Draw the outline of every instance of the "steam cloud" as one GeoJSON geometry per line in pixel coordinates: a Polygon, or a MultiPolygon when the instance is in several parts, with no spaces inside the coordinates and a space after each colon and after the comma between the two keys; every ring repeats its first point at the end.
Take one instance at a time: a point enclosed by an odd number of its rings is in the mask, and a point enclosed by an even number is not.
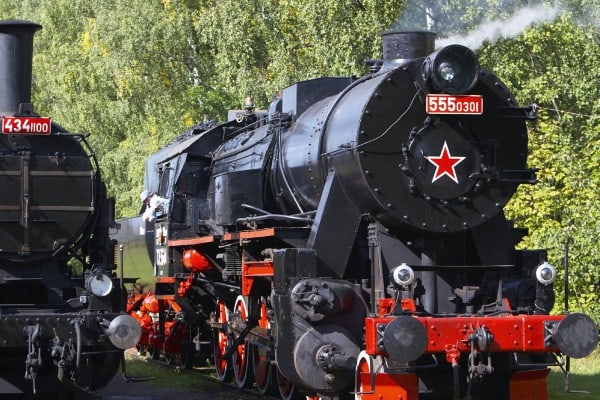
{"type": "Polygon", "coordinates": [[[515,37],[524,31],[527,27],[547,22],[554,21],[559,15],[561,11],[559,7],[555,7],[549,8],[541,5],[530,7],[525,7],[517,11],[513,17],[503,21],[487,21],[472,31],[465,35],[458,35],[437,40],[436,45],[439,48],[451,44],[462,44],[474,50],[478,48],[486,41],[494,42],[501,38],[511,38],[515,37]]]}
{"type": "MultiPolygon", "coordinates": [[[[480,47],[485,41],[494,42],[501,38],[514,38],[532,26],[552,21],[571,8],[562,0],[553,0],[552,5],[538,0],[536,5],[534,1],[514,0],[498,0],[491,2],[484,0],[466,0],[454,3],[451,7],[446,0],[408,0],[400,19],[389,29],[401,31],[417,31],[424,30],[433,31],[438,34],[437,48],[450,44],[462,44],[474,50],[480,47]],[[499,15],[508,16],[503,18],[499,15]],[[461,17],[467,15],[466,19],[461,17]]],[[[598,26],[598,21],[594,21],[594,17],[598,17],[600,11],[592,12],[588,9],[583,17],[593,25],[598,26]]]]}

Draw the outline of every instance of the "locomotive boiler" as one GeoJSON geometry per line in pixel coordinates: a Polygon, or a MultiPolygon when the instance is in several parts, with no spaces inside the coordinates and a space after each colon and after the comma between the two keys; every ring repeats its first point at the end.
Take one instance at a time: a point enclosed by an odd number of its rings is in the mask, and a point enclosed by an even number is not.
{"type": "Polygon", "coordinates": [[[112,246],[108,231],[114,220],[114,201],[108,198],[94,154],[83,135],[70,133],[49,118],[36,114],[31,103],[31,87],[33,35],[41,26],[29,21],[0,21],[0,116],[2,127],[0,138],[0,279],[0,394],[28,394],[70,397],[81,391],[90,392],[107,383],[118,369],[124,349],[133,346],[139,338],[140,328],[134,319],[124,313],[120,314],[122,292],[114,273],[115,265],[112,246]]]}
{"type": "Polygon", "coordinates": [[[145,188],[171,200],[168,211],[154,222],[133,229],[148,243],[154,270],[156,299],[178,303],[178,313],[158,312],[156,332],[165,332],[160,322],[176,317],[190,328],[181,349],[204,351],[211,345],[217,376],[222,380],[234,379],[238,387],[254,386],[263,394],[275,386],[284,400],[306,395],[321,398],[392,399],[547,399],[546,380],[550,366],[561,364],[562,356],[584,357],[598,345],[598,329],[586,314],[549,315],[554,303],[555,268],[547,262],[546,250],[515,249],[527,231],[508,221],[502,210],[520,185],[536,183],[535,170],[527,167],[527,120],[536,118],[532,108],[519,107],[507,87],[464,46],[452,45],[436,50],[433,32],[390,32],[383,35],[383,60],[370,60],[371,72],[362,77],[319,78],[297,83],[282,90],[266,111],[257,111],[249,98],[245,110],[233,113],[226,124],[206,123],[193,127],[146,162],[145,188]]]}

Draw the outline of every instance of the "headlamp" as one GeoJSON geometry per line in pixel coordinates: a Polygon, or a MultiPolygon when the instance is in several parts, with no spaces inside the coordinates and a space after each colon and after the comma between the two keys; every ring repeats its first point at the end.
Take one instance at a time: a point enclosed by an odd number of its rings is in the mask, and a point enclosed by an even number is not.
{"type": "Polygon", "coordinates": [[[413,283],[415,279],[415,275],[413,269],[405,263],[403,263],[393,269],[391,273],[391,279],[393,283],[397,286],[404,287],[408,287],[413,283]]]}
{"type": "Polygon", "coordinates": [[[477,81],[479,72],[479,63],[474,53],[466,47],[461,45],[450,45],[439,50],[429,55],[423,63],[422,70],[422,74],[423,78],[433,91],[442,93],[453,94],[464,94],[468,92],[473,88],[477,81]]]}
{"type": "Polygon", "coordinates": [[[536,272],[536,278],[540,284],[547,286],[555,281],[557,274],[556,269],[550,264],[546,260],[542,264],[537,267],[536,272]]]}
{"type": "Polygon", "coordinates": [[[107,275],[103,273],[95,273],[90,276],[87,281],[87,288],[96,296],[100,297],[104,297],[108,295],[112,291],[113,287],[113,283],[111,278],[107,275]]]}
{"type": "Polygon", "coordinates": [[[137,321],[132,317],[128,315],[119,315],[111,321],[106,332],[111,343],[116,347],[120,349],[126,349],[135,346],[139,341],[141,337],[141,328],[137,321]]]}

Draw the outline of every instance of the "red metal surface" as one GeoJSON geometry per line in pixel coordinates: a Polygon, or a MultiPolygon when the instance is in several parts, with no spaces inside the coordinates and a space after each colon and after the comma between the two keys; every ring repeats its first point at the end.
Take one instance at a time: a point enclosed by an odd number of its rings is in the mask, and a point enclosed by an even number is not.
{"type": "Polygon", "coordinates": [[[460,352],[456,347],[455,345],[446,345],[446,359],[448,363],[450,363],[453,367],[458,365],[458,364],[460,357],[460,352]]]}
{"type": "MultiPolygon", "coordinates": [[[[493,340],[490,345],[490,351],[495,352],[559,352],[558,347],[546,347],[544,342],[545,334],[544,321],[561,321],[565,316],[535,315],[510,316],[472,316],[440,318],[432,317],[416,317],[426,328],[428,339],[428,345],[425,353],[439,353],[446,352],[446,346],[454,346],[461,352],[470,352],[470,345],[467,337],[481,327],[493,335],[493,340]]],[[[382,354],[377,347],[378,334],[377,329],[378,324],[387,324],[392,321],[394,317],[378,317],[374,318],[366,318],[365,324],[366,332],[366,352],[371,355],[382,354]]]]}
{"type": "Polygon", "coordinates": [[[186,293],[189,291],[193,284],[193,277],[191,274],[186,280],[182,281],[180,281],[178,285],[177,292],[178,296],[182,298],[185,297],[186,293]]]}
{"type": "Polygon", "coordinates": [[[246,231],[227,233],[224,234],[223,239],[227,241],[233,240],[246,239],[262,238],[275,236],[276,231],[275,228],[266,228],[262,229],[250,231],[246,231]]]}
{"type": "MultiPolygon", "coordinates": [[[[228,337],[225,331],[215,329],[214,334],[213,343],[215,367],[218,378],[226,376],[228,367],[226,359],[222,357],[226,352],[229,341],[228,337]]],[[[229,318],[229,314],[224,302],[219,299],[216,305],[215,316],[216,322],[223,324],[228,323],[229,318]]]]}
{"type": "Polygon", "coordinates": [[[211,243],[215,240],[214,236],[204,236],[202,237],[193,238],[189,239],[185,239],[169,240],[168,244],[170,247],[185,246],[189,246],[201,244],[211,243]]]}
{"type": "Polygon", "coordinates": [[[131,299],[128,311],[131,316],[137,320],[142,329],[142,335],[137,347],[141,351],[149,351],[157,356],[162,353],[166,353],[172,355],[179,355],[183,352],[185,343],[189,334],[187,328],[183,322],[177,320],[176,314],[181,312],[181,307],[174,301],[161,299],[151,293],[137,295],[131,299]],[[160,314],[162,308],[164,327],[161,331],[160,325],[160,314]]]}
{"type": "Polygon", "coordinates": [[[43,135],[47,135],[51,133],[51,118],[47,117],[36,117],[24,116],[14,117],[6,116],[2,118],[2,134],[24,134],[43,135]]]}
{"type": "Polygon", "coordinates": [[[533,370],[516,372],[511,378],[509,386],[510,390],[510,400],[548,400],[547,385],[547,377],[550,371],[549,369],[543,369],[541,370],[533,370]]]}
{"type": "Polygon", "coordinates": [[[175,282],[175,278],[173,277],[155,277],[154,279],[155,283],[173,283],[175,282]]]}
{"type": "Polygon", "coordinates": [[[188,249],[184,251],[182,259],[183,264],[188,271],[193,272],[206,272],[212,268],[212,265],[208,259],[200,252],[194,249],[188,249]]]}
{"type": "Polygon", "coordinates": [[[371,387],[372,377],[370,372],[360,372],[359,375],[362,390],[357,397],[362,400],[379,400],[383,399],[406,400],[418,400],[419,395],[418,384],[418,378],[416,374],[395,374],[377,373],[374,377],[374,387],[371,387]]]}
{"type": "MultiPolygon", "coordinates": [[[[247,370],[249,367],[250,345],[244,341],[239,344],[232,355],[234,377],[239,387],[245,386],[247,374],[247,370]]],[[[242,296],[238,296],[234,308],[234,316],[240,321],[247,321],[247,309],[246,302],[242,296]]]]}
{"type": "Polygon", "coordinates": [[[274,267],[272,261],[246,261],[242,263],[242,294],[246,296],[250,295],[255,278],[260,277],[272,277],[274,273],[274,267]]]}

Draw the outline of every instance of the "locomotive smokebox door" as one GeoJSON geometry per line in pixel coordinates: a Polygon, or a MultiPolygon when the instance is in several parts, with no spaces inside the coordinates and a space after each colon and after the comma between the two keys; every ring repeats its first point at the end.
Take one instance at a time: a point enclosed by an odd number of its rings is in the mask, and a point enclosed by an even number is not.
{"type": "Polygon", "coordinates": [[[414,138],[409,145],[408,160],[408,172],[413,176],[416,187],[425,195],[438,199],[448,200],[467,195],[474,185],[476,181],[470,177],[481,170],[481,156],[476,146],[473,145],[473,140],[458,132],[445,122],[438,122],[431,125],[414,138]]]}

